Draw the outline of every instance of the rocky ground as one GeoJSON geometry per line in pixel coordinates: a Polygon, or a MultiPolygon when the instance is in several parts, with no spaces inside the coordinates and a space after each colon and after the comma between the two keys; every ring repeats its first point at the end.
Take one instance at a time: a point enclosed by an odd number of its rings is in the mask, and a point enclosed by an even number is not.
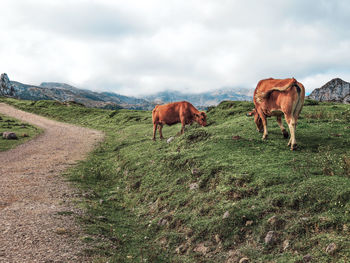
{"type": "Polygon", "coordinates": [[[60,174],[71,165],[84,158],[88,152],[92,150],[95,145],[103,139],[103,134],[98,131],[53,121],[36,115],[21,111],[5,104],[0,103],[0,112],[44,129],[44,133],[34,139],[11,150],[0,153],[0,262],[85,262],[89,259],[84,258],[82,252],[85,247],[82,241],[83,233],[73,218],[76,213],[81,213],[72,204],[72,199],[79,195],[60,174]]]}

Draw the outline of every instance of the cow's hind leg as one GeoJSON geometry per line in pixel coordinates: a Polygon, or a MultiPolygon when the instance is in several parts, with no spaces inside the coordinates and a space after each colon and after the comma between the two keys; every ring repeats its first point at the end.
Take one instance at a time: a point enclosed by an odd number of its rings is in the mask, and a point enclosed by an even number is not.
{"type": "Polygon", "coordinates": [[[152,138],[155,142],[156,138],[156,135],[157,125],[155,122],[153,125],[153,138],[152,138]]]}
{"type": "Polygon", "coordinates": [[[161,123],[159,123],[158,130],[159,128],[160,139],[164,139],[162,132],[163,124],[161,123]]]}
{"type": "Polygon", "coordinates": [[[287,131],[283,125],[282,120],[282,116],[277,116],[277,117],[276,119],[279,126],[281,130],[284,137],[284,138],[288,138],[289,135],[287,131]]]}
{"type": "Polygon", "coordinates": [[[288,124],[291,136],[290,135],[290,139],[288,143],[288,146],[291,146],[291,150],[295,150],[297,146],[296,140],[295,137],[296,123],[297,125],[295,118],[293,117],[286,116],[286,120],[288,124]]]}
{"type": "Polygon", "coordinates": [[[268,135],[267,126],[267,119],[263,112],[259,111],[258,112],[260,117],[262,121],[263,127],[264,132],[263,135],[262,139],[264,140],[267,139],[268,135]]]}

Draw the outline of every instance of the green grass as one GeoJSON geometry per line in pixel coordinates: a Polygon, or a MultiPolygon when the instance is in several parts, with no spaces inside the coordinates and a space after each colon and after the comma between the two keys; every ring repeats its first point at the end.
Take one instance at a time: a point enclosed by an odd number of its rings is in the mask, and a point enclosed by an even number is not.
{"type": "Polygon", "coordinates": [[[0,114],[0,151],[4,151],[13,148],[18,145],[23,143],[30,139],[34,138],[42,132],[41,129],[7,116],[0,114]],[[11,132],[15,132],[18,138],[19,139],[13,140],[2,139],[2,133],[7,131],[11,132]]]}
{"type": "Polygon", "coordinates": [[[101,130],[106,134],[106,141],[90,155],[88,159],[69,171],[68,175],[84,192],[85,200],[80,204],[89,211],[80,219],[88,235],[82,239],[92,245],[92,249],[85,252],[94,256],[96,262],[225,262],[229,257],[235,262],[245,255],[253,262],[301,262],[303,255],[310,254],[315,262],[349,262],[350,256],[350,105],[307,102],[299,119],[296,136],[298,151],[290,151],[275,120],[271,118],[268,123],[269,139],[263,142],[252,119],[244,115],[254,107],[250,102],[225,102],[208,110],[208,127],[189,126],[184,135],[176,136],[181,126],[164,127],[163,132],[165,137],[175,136],[175,140],[169,144],[165,141],[152,142],[151,112],[124,110],[111,111],[87,108],[77,105],[66,106],[56,102],[47,101],[31,102],[27,101],[7,100],[11,105],[55,119],[101,130]],[[264,241],[267,231],[276,231],[278,240],[274,246],[265,246],[264,241]],[[337,251],[332,255],[325,252],[327,245],[333,242],[337,244],[337,251]],[[267,219],[277,215],[277,224],[270,224],[267,219]],[[289,247],[284,251],[282,243],[289,239],[289,247]],[[200,246],[208,248],[205,254],[198,251],[200,246]],[[190,184],[196,184],[198,188],[191,190],[190,184]],[[239,135],[240,139],[236,140],[231,137],[239,135]],[[227,211],[228,217],[222,218],[227,211]]]}

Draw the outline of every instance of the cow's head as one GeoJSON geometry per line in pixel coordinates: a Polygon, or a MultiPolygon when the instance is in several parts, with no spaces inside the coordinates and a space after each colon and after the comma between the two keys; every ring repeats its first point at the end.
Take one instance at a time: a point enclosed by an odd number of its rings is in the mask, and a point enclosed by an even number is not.
{"type": "Polygon", "coordinates": [[[247,113],[247,116],[254,116],[254,120],[258,131],[261,132],[263,132],[263,125],[262,120],[255,108],[254,108],[251,112],[247,113]]]}
{"type": "Polygon", "coordinates": [[[200,112],[198,115],[196,112],[195,117],[195,121],[202,126],[206,126],[207,125],[206,118],[207,117],[205,112],[200,112]]]}

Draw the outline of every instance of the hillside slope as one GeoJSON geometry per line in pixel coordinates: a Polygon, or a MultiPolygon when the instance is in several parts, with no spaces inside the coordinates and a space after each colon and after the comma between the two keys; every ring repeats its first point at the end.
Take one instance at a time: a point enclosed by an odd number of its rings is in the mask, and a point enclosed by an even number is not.
{"type": "Polygon", "coordinates": [[[244,115],[254,106],[247,102],[224,102],[208,111],[208,127],[189,126],[183,136],[177,136],[180,126],[163,127],[164,137],[176,136],[171,143],[164,141],[152,141],[151,112],[125,110],[107,111],[76,106],[66,107],[53,102],[30,102],[7,100],[18,107],[57,119],[105,131],[107,137],[105,143],[87,160],[69,173],[70,178],[80,186],[86,198],[84,204],[89,213],[82,220],[88,234],[85,241],[95,245],[95,250],[89,252],[97,257],[98,262],[238,262],[243,258],[249,258],[250,262],[305,262],[311,258],[311,262],[347,262],[350,257],[350,216],[350,106],[342,104],[318,104],[307,101],[299,120],[296,135],[299,146],[298,151],[290,152],[275,120],[269,120],[269,139],[263,142],[252,120],[244,115]]]}

